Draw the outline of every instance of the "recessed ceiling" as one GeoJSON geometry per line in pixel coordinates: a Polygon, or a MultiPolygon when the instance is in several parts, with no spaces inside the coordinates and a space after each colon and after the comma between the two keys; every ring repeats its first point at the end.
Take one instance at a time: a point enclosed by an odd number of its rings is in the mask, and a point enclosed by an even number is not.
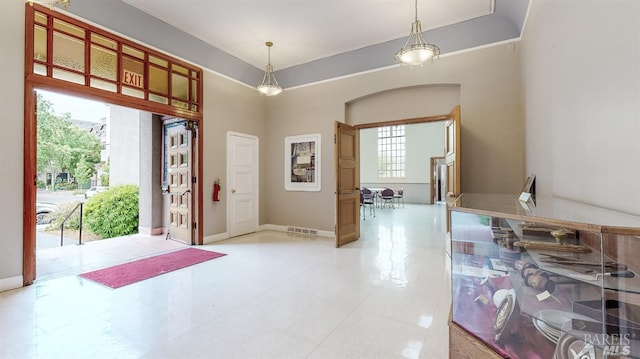
{"type": "MultiPolygon", "coordinates": [[[[408,36],[415,16],[415,4],[413,0],[272,0],[268,1],[240,0],[122,0],[127,3],[251,65],[262,68],[266,65],[267,50],[264,44],[267,40],[275,42],[271,53],[272,65],[278,70],[396,39],[408,36]]],[[[422,23],[424,31],[491,14],[494,9],[494,0],[418,0],[418,18],[422,23]]]]}

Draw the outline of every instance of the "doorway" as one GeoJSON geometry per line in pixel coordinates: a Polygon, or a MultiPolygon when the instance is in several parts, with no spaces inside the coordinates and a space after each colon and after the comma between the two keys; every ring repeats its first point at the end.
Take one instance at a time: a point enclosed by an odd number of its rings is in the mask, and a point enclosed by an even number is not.
{"type": "Polygon", "coordinates": [[[106,266],[191,245],[197,239],[192,220],[197,218],[195,188],[192,180],[196,175],[193,164],[197,162],[196,140],[197,124],[183,119],[165,118],[148,112],[48,91],[37,90],[37,149],[38,187],[36,191],[37,209],[45,208],[44,204],[52,203],[50,217],[56,224],[36,224],[36,261],[37,279],[47,279],[80,273],[89,267],[106,266]],[[174,181],[182,195],[178,204],[182,217],[173,216],[180,222],[178,228],[171,228],[167,222],[169,207],[163,201],[169,197],[162,193],[163,168],[178,175],[174,181]],[[94,221],[88,221],[87,209],[97,207],[108,207],[109,211],[100,216],[106,225],[96,230],[94,221]],[[162,143],[174,143],[173,154],[175,169],[165,165],[169,156],[162,143]],[[72,209],[76,210],[67,222],[75,222],[70,229],[66,224],[63,231],[59,228],[59,223],[72,209]],[[164,128],[176,129],[172,141],[165,140],[164,128]],[[115,197],[121,206],[103,205],[115,197]],[[78,225],[81,209],[85,214],[82,228],[78,225]],[[183,226],[188,226],[187,235],[179,233],[183,226]],[[168,231],[177,242],[166,240],[168,231]],[[118,230],[111,231],[111,223],[117,223],[118,230]],[[75,158],[68,159],[69,152],[76,154],[75,158]],[[185,180],[184,169],[188,169],[188,180],[185,180]],[[110,255],[96,255],[104,251],[110,255]]]}
{"type": "MultiPolygon", "coordinates": [[[[203,73],[200,68],[105,30],[97,28],[79,19],[37,4],[25,7],[25,62],[24,119],[23,226],[22,280],[24,286],[32,284],[36,277],[35,237],[35,212],[37,171],[36,118],[36,88],[54,91],[145,111],[151,114],[161,114],[175,116],[196,121],[202,131],[203,73]],[[69,39],[64,41],[51,41],[51,37],[69,39]]],[[[202,158],[196,154],[196,161],[192,164],[197,170],[193,194],[197,218],[194,223],[202,222],[202,158]]],[[[195,242],[202,245],[202,226],[193,225],[197,234],[195,242]]],[[[202,141],[197,141],[197,153],[202,153],[202,141]]],[[[153,184],[162,197],[160,183],[153,184]]]]}
{"type": "MultiPolygon", "coordinates": [[[[448,195],[454,197],[460,192],[460,106],[456,105],[448,115],[444,115],[410,119],[391,121],[362,124],[354,126],[359,134],[364,129],[370,129],[391,126],[401,126],[415,124],[434,122],[440,122],[444,124],[444,128],[440,135],[444,139],[443,154],[446,158],[448,195]]],[[[360,156],[355,162],[355,171],[360,174],[362,157],[360,156]]],[[[341,243],[346,243],[341,237],[340,231],[336,231],[336,241],[338,248],[341,243]]],[[[339,196],[336,196],[336,217],[340,212],[340,205],[339,196]]],[[[425,198],[428,198],[430,191],[426,184],[422,188],[425,194],[425,198]]],[[[363,183],[362,175],[359,175],[360,182],[355,185],[358,189],[363,183]]],[[[338,169],[340,159],[336,155],[335,165],[338,169]]],[[[360,212],[356,212],[356,219],[359,224],[360,216],[360,212]]],[[[362,153],[376,153],[378,152],[370,149],[362,153]]],[[[340,173],[336,173],[336,180],[339,184],[340,178],[340,173]]],[[[336,224],[340,225],[339,218],[336,224]]],[[[358,134],[357,138],[361,138],[358,134]]]]}

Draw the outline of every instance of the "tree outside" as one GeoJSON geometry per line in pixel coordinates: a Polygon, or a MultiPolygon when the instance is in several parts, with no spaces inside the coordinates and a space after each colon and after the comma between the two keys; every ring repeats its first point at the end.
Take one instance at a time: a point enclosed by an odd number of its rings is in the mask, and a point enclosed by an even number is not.
{"type": "Polygon", "coordinates": [[[95,165],[100,163],[100,156],[101,148],[99,139],[89,132],[72,125],[70,113],[59,116],[53,112],[53,104],[49,101],[44,99],[41,94],[37,94],[37,169],[39,173],[46,172],[51,173],[51,182],[52,190],[56,189],[56,179],[60,173],[68,173],[78,182],[87,182],[96,172],[95,165]]]}

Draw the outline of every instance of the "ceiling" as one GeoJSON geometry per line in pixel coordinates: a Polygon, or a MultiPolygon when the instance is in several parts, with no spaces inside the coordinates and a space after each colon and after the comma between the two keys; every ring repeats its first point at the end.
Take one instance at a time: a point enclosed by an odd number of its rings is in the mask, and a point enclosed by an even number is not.
{"type": "MultiPolygon", "coordinates": [[[[291,87],[395,65],[394,54],[402,47],[408,36],[416,14],[414,0],[151,0],[74,0],[67,11],[76,15],[243,83],[253,86],[260,81],[267,61],[266,41],[275,42],[271,52],[271,61],[281,86],[291,87]]],[[[418,18],[422,23],[425,39],[440,47],[442,55],[499,42],[518,39],[523,28],[530,0],[418,0],[418,18]]]]}
{"type": "MultiPolygon", "coordinates": [[[[261,68],[267,64],[266,40],[274,42],[272,50],[272,63],[275,70],[286,68],[345,52],[408,36],[415,16],[415,0],[271,0],[267,1],[245,0],[183,0],[179,1],[159,0],[123,0],[123,1],[252,65],[261,68]]],[[[441,27],[493,13],[494,0],[418,0],[418,15],[424,30],[441,27]]]]}

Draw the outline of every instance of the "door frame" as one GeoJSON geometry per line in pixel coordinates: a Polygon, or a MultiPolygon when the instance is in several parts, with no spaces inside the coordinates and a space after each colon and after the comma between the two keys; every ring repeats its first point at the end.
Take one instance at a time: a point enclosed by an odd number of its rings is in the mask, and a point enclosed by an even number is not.
{"type": "MultiPolygon", "coordinates": [[[[445,122],[455,120],[456,124],[455,140],[457,157],[456,158],[455,184],[454,189],[459,196],[461,184],[460,171],[461,164],[459,147],[460,145],[460,105],[456,105],[449,114],[415,118],[379,122],[375,122],[355,125],[356,130],[389,126],[415,124],[433,122],[445,122]]],[[[360,167],[359,158],[356,162],[356,170],[359,171],[360,167]]],[[[447,231],[449,231],[449,216],[447,213],[447,231]]],[[[336,158],[336,163],[334,164],[337,169],[337,155],[336,158]]],[[[336,202],[337,200],[337,193],[336,195],[336,202]]],[[[447,155],[445,152],[445,158],[447,155]]],[[[447,190],[450,191],[449,187],[447,190]]]]}
{"type": "MultiPolygon", "coordinates": [[[[167,106],[160,104],[155,105],[151,100],[146,106],[138,106],[134,103],[120,100],[116,95],[108,94],[103,96],[96,93],[96,89],[84,88],[79,85],[65,83],[59,80],[44,78],[34,81],[26,78],[24,89],[24,150],[23,154],[24,164],[23,187],[23,271],[22,276],[24,286],[32,284],[36,278],[36,231],[35,218],[37,167],[37,145],[36,90],[41,89],[89,99],[150,112],[156,114],[162,114],[182,117],[196,122],[200,133],[203,133],[203,122],[201,116],[188,116],[184,113],[167,113],[167,106]]],[[[197,208],[197,221],[196,236],[198,245],[203,245],[203,203],[202,199],[203,187],[202,179],[203,167],[202,155],[203,151],[203,141],[197,140],[197,167],[196,184],[197,208]]]]}
{"type": "MultiPolygon", "coordinates": [[[[47,90],[145,111],[154,114],[176,116],[195,121],[203,134],[203,115],[204,111],[203,98],[203,71],[174,57],[149,48],[141,43],[122,38],[111,31],[97,28],[81,20],[67,16],[41,5],[25,3],[25,34],[24,69],[25,73],[24,90],[24,126],[23,139],[24,145],[23,160],[24,164],[23,177],[23,261],[22,278],[24,286],[32,284],[36,277],[36,239],[35,214],[37,167],[37,150],[36,89],[47,90]],[[129,45],[139,50],[167,60],[197,72],[200,79],[197,83],[197,110],[187,110],[170,105],[133,97],[88,86],[85,79],[85,84],[69,82],[48,76],[38,75],[33,72],[34,55],[34,16],[34,9],[41,12],[104,36],[112,40],[129,45]]],[[[203,141],[198,141],[198,172],[196,185],[198,200],[197,210],[198,214],[198,223],[202,223],[202,166],[203,141]]],[[[202,224],[197,229],[198,244],[202,244],[202,224]]],[[[85,62],[89,59],[85,52],[85,62]]]]}
{"type": "Polygon", "coordinates": [[[257,179],[257,182],[254,194],[255,208],[256,213],[255,224],[256,231],[259,229],[259,213],[260,203],[259,201],[260,197],[259,193],[260,183],[260,170],[259,165],[260,161],[259,157],[260,147],[259,137],[252,135],[231,131],[228,131],[226,137],[227,141],[226,150],[227,155],[226,156],[226,178],[227,188],[225,192],[228,202],[226,207],[227,223],[227,236],[232,237],[232,230],[231,205],[233,185],[231,176],[232,162],[230,147],[231,149],[231,141],[229,141],[230,136],[238,137],[254,141],[255,146],[257,147],[255,167],[253,169],[255,175],[257,179]]]}
{"type": "MultiPolygon", "coordinates": [[[[360,129],[365,129],[389,126],[403,125],[446,121],[450,118],[448,114],[446,115],[440,115],[406,119],[377,122],[353,125],[358,134],[357,134],[358,138],[360,129]]],[[[336,206],[334,207],[336,222],[336,243],[338,243],[338,220],[339,190],[336,186],[335,199],[336,206]]],[[[336,170],[335,177],[336,175],[336,183],[338,183],[339,156],[336,152],[334,155],[334,167],[336,170]]],[[[360,159],[358,155],[355,162],[355,170],[357,174],[358,182],[356,185],[358,189],[360,185],[359,181],[360,159]]],[[[334,136],[337,136],[337,123],[334,132],[334,136]]],[[[358,210],[358,225],[360,220],[358,210]]],[[[359,236],[359,227],[358,229],[358,238],[359,236]]]]}

